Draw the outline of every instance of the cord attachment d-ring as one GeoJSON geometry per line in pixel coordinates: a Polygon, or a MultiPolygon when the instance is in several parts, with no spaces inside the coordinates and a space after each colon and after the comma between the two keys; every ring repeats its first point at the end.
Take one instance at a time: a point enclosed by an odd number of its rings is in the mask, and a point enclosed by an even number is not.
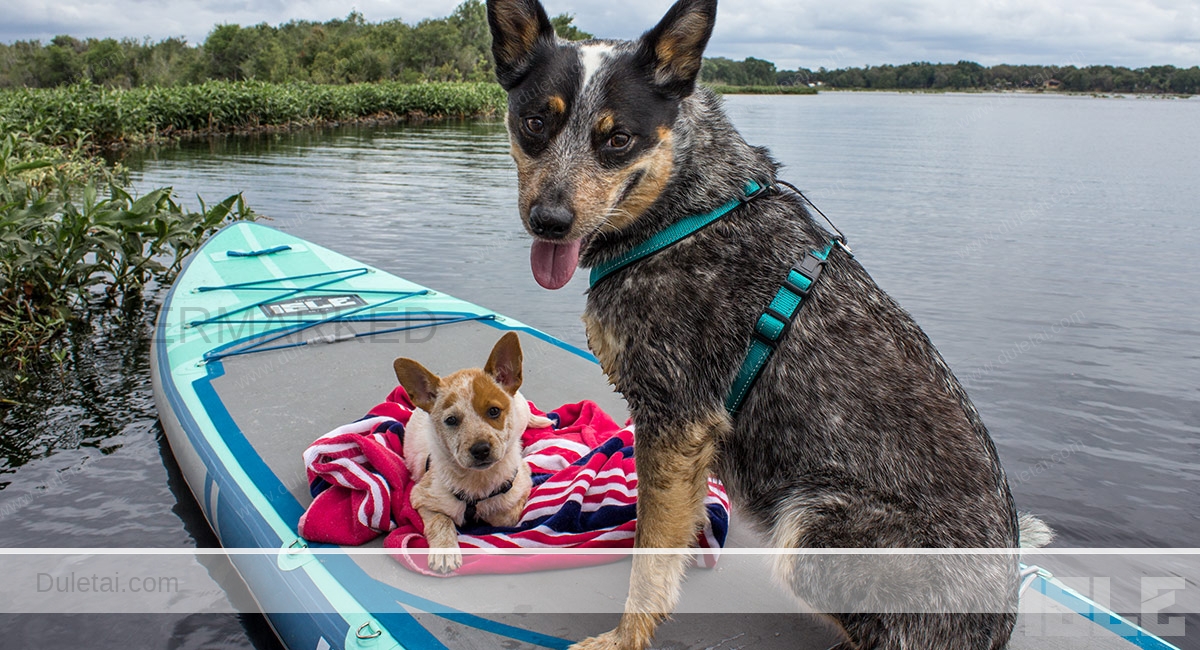
{"type": "Polygon", "coordinates": [[[374,626],[372,621],[367,621],[358,628],[355,634],[357,639],[362,640],[369,640],[378,638],[382,635],[383,631],[374,626]]]}
{"type": "Polygon", "coordinates": [[[384,638],[384,628],[379,622],[372,618],[368,619],[356,627],[353,622],[347,632],[343,647],[347,650],[395,649],[399,647],[390,637],[384,638]]]}
{"type": "Polygon", "coordinates": [[[276,558],[278,569],[285,571],[291,571],[300,567],[314,559],[314,555],[310,551],[307,542],[300,538],[295,538],[289,543],[281,546],[276,558]]]}

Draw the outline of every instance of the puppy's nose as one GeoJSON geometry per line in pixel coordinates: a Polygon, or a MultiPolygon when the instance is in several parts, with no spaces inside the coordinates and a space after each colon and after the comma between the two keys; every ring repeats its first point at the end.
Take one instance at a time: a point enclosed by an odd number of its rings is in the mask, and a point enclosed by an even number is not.
{"type": "Polygon", "coordinates": [[[487,461],[491,453],[491,445],[486,442],[477,442],[470,448],[470,452],[473,458],[478,461],[487,461]]]}
{"type": "Polygon", "coordinates": [[[530,211],[530,228],[534,235],[551,239],[560,239],[567,235],[571,228],[574,218],[573,212],[567,207],[561,204],[535,204],[530,211]]]}

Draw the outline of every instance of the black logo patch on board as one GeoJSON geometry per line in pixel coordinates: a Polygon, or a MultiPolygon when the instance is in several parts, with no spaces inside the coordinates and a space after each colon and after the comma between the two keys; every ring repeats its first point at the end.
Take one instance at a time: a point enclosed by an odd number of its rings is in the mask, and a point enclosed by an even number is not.
{"type": "Polygon", "coordinates": [[[264,304],[259,307],[268,317],[299,316],[332,312],[355,307],[363,306],[367,304],[360,296],[353,294],[343,294],[311,297],[298,297],[264,304]]]}

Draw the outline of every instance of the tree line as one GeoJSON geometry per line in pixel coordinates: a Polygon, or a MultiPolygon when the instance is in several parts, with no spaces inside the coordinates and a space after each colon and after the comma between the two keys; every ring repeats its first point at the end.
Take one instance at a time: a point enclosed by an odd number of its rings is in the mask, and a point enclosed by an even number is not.
{"type": "MultiPolygon", "coordinates": [[[[423,20],[412,26],[398,19],[371,23],[354,10],[346,18],[319,22],[294,20],[274,27],[265,23],[246,27],[228,23],[216,26],[198,47],[181,38],[167,38],[159,41],[128,39],[79,39],[61,34],[45,44],[35,40],[0,45],[0,87],[48,88],[80,82],[122,88],[194,84],[212,80],[283,82],[308,82],[328,84],[386,81],[491,81],[493,77],[486,9],[482,0],[465,0],[448,17],[423,20]]],[[[577,29],[568,13],[551,19],[561,36],[579,41],[592,35],[577,29]]]]}
{"type": "MultiPolygon", "coordinates": [[[[45,44],[33,40],[0,45],[0,87],[44,88],[84,82],[119,88],[186,85],[215,80],[340,84],[385,81],[492,81],[493,73],[485,5],[482,0],[465,0],[449,16],[408,24],[398,19],[369,24],[359,12],[326,22],[292,21],[277,26],[224,24],[216,26],[197,47],[178,37],[159,40],[79,39],[62,34],[45,44]]],[[[845,89],[910,90],[997,90],[1048,89],[1081,92],[1106,92],[1200,94],[1200,67],[1153,66],[1133,69],[1117,66],[1064,66],[998,65],[987,67],[974,62],[940,63],[921,62],[860,67],[778,70],[773,62],[752,57],[740,61],[717,57],[704,59],[701,81],[720,86],[811,86],[845,89]]],[[[593,37],[576,26],[568,13],[551,19],[560,35],[575,41],[593,37]]]]}
{"type": "Polygon", "coordinates": [[[939,64],[924,62],[855,68],[779,71],[776,82],[782,85],[811,84],[835,88],[894,90],[1000,90],[1045,89],[1075,92],[1200,94],[1200,67],[1180,68],[1171,65],[1153,66],[1133,69],[1109,65],[1077,66],[998,65],[987,67],[971,61],[960,61],[954,64],[939,64]]]}
{"type": "Polygon", "coordinates": [[[823,67],[818,69],[778,70],[772,62],[750,57],[741,62],[723,58],[711,58],[704,61],[701,77],[705,82],[737,86],[802,85],[844,89],[898,90],[1058,90],[1071,92],[1200,94],[1200,67],[1183,68],[1167,65],[1133,69],[1112,65],[1076,66],[997,65],[989,67],[970,61],[960,61],[954,64],[919,62],[897,65],[851,67],[829,70],[823,67]]]}

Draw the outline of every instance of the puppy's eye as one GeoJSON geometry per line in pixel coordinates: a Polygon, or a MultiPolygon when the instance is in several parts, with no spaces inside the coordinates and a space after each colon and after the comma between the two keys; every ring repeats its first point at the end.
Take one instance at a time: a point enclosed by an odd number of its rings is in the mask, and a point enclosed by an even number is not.
{"type": "Polygon", "coordinates": [[[524,120],[525,128],[531,133],[539,135],[543,133],[545,129],[545,124],[543,119],[539,117],[529,117],[524,120]]]}
{"type": "Polygon", "coordinates": [[[610,137],[607,143],[608,147],[619,150],[627,148],[631,143],[633,139],[631,135],[624,133],[616,133],[610,137]]]}
{"type": "Polygon", "coordinates": [[[452,415],[444,418],[444,424],[453,427],[458,425],[459,421],[458,417],[452,415]]]}
{"type": "Polygon", "coordinates": [[[495,406],[491,406],[487,411],[487,417],[494,419],[499,417],[501,412],[500,408],[495,406]]]}

